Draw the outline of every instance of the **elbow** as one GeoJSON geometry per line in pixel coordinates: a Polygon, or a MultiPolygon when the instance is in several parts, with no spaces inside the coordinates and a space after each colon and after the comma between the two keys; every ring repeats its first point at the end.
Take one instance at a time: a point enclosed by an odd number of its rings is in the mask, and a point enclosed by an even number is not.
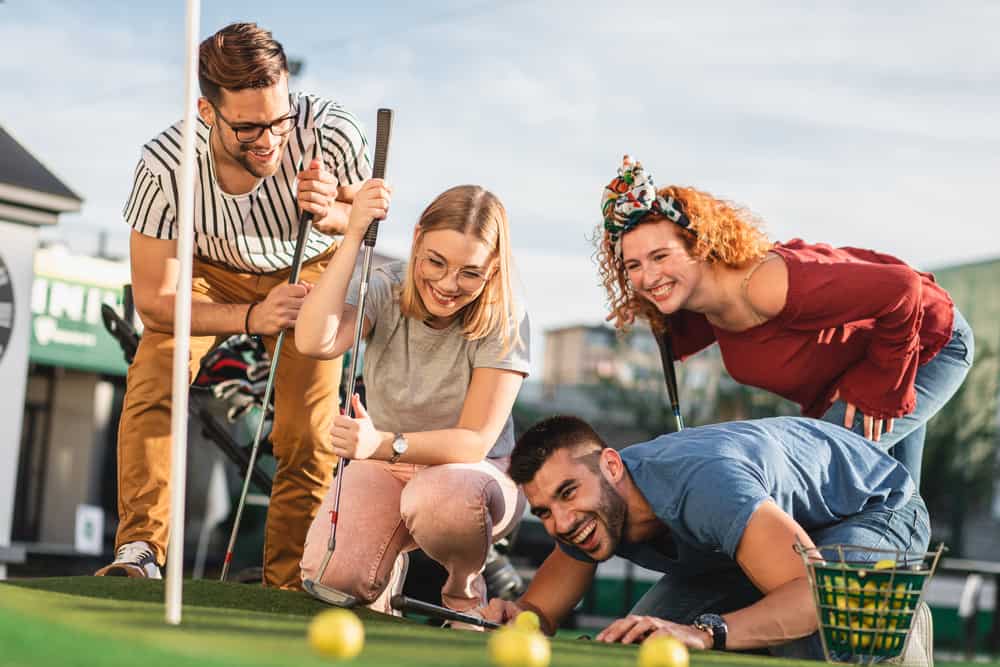
{"type": "Polygon", "coordinates": [[[335,334],[329,337],[325,341],[317,332],[311,331],[307,327],[303,328],[298,323],[293,331],[294,344],[298,352],[308,357],[324,360],[328,360],[336,357],[333,341],[335,340],[335,334]]]}
{"type": "Polygon", "coordinates": [[[305,332],[296,326],[293,335],[295,347],[302,355],[313,358],[325,358],[317,337],[305,332]]]}
{"type": "Polygon", "coordinates": [[[494,434],[492,438],[489,434],[474,431],[469,447],[463,449],[467,452],[466,460],[458,461],[458,463],[478,463],[484,461],[495,444],[499,434],[494,434]]]}
{"type": "Polygon", "coordinates": [[[173,319],[174,297],[161,297],[154,299],[150,302],[145,302],[137,300],[135,306],[144,327],[152,331],[170,334],[173,330],[173,319]]]}

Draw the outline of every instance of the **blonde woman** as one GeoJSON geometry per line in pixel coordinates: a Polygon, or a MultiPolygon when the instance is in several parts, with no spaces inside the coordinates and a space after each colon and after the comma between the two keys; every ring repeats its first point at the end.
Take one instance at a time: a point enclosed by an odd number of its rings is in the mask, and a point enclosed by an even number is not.
{"type": "MultiPolygon", "coordinates": [[[[367,341],[363,364],[367,406],[352,396],[355,417],[338,416],[332,428],[333,453],[351,460],[344,473],[337,546],[322,583],[351,594],[387,613],[387,598],[405,573],[406,552],[419,548],[446,568],[449,576],[442,590],[443,604],[457,611],[468,611],[485,603],[485,584],[481,574],[490,545],[512,530],[523,511],[523,497],[505,472],[514,442],[511,408],[529,368],[527,319],[512,297],[508,218],[499,198],[479,186],[453,187],[440,195],[423,212],[415,228],[410,261],[376,268],[371,276],[362,329],[367,341]]],[[[371,221],[386,216],[392,189],[381,179],[371,179],[357,193],[343,243],[303,305],[295,330],[296,347],[305,355],[332,359],[351,349],[356,322],[355,293],[349,286],[363,236],[371,221]]],[[[326,550],[333,497],[330,492],[309,531],[302,561],[302,577],[313,578],[326,550]]]]}

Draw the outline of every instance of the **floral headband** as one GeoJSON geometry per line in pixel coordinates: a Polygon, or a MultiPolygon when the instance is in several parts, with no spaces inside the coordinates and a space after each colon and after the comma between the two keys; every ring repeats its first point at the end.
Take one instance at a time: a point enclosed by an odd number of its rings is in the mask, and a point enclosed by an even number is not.
{"type": "Polygon", "coordinates": [[[638,161],[633,162],[629,156],[625,155],[616,177],[603,190],[601,207],[604,221],[604,228],[615,245],[616,251],[620,256],[620,243],[622,235],[635,227],[648,214],[652,212],[658,213],[685,229],[690,229],[690,220],[684,212],[680,201],[671,196],[664,197],[658,195],[652,178],[638,161]]]}

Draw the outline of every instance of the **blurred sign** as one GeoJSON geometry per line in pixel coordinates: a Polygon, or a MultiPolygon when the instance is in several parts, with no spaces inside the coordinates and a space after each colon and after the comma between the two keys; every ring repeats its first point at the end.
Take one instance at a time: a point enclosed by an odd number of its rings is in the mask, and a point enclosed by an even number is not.
{"type": "Polygon", "coordinates": [[[72,255],[67,253],[41,250],[36,258],[31,298],[31,321],[30,360],[35,363],[115,375],[125,375],[127,367],[120,347],[103,326],[100,312],[102,304],[109,304],[121,313],[122,286],[128,279],[128,268],[125,264],[72,255]]]}
{"type": "Polygon", "coordinates": [[[102,508],[95,506],[81,504],[77,506],[76,511],[74,549],[80,553],[94,555],[102,555],[104,524],[104,512],[102,508]]]}

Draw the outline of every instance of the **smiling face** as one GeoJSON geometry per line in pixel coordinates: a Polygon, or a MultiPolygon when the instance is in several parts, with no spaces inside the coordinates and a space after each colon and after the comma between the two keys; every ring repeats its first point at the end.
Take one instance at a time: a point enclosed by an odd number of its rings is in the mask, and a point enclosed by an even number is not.
{"type": "Polygon", "coordinates": [[[439,229],[425,232],[420,236],[414,252],[415,269],[413,273],[416,289],[424,306],[432,317],[428,324],[437,327],[444,327],[451,323],[461,310],[479,297],[493,273],[494,255],[492,249],[474,235],[448,229],[439,229]]]}
{"type": "Polygon", "coordinates": [[[269,130],[264,130],[257,139],[251,142],[240,141],[235,130],[248,129],[253,125],[271,124],[288,117],[292,111],[288,93],[287,76],[283,74],[276,84],[262,88],[249,88],[236,91],[222,89],[216,109],[205,97],[198,102],[202,117],[212,126],[213,147],[220,164],[238,165],[257,178],[265,178],[274,174],[279,167],[284,150],[291,135],[277,136],[269,130]]]}
{"type": "Polygon", "coordinates": [[[533,514],[542,521],[548,533],[554,538],[579,549],[596,561],[603,561],[612,557],[622,539],[627,513],[626,501],[607,480],[597,464],[601,450],[592,449],[587,453],[581,453],[581,448],[565,448],[554,451],[539,469],[531,481],[522,485],[533,514]]]}
{"type": "Polygon", "coordinates": [[[640,224],[623,235],[621,242],[623,264],[630,282],[637,295],[649,301],[662,313],[669,314],[683,308],[691,295],[698,286],[705,264],[692,256],[679,228],[672,222],[665,220],[640,224]]]}

